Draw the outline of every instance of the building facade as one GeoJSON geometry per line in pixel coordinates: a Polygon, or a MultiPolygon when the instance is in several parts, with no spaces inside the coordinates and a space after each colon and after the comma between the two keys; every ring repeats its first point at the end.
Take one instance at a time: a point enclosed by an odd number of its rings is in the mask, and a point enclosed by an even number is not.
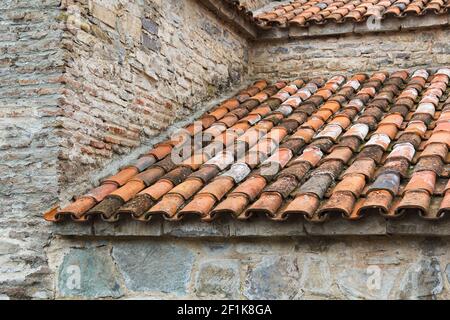
{"type": "MultiPolygon", "coordinates": [[[[450,61],[448,1],[382,1],[365,6],[363,1],[290,2],[252,1],[185,0],[45,0],[19,1],[5,0],[1,5],[0,67],[1,71],[0,164],[4,173],[0,189],[0,299],[135,298],[336,299],[445,299],[449,297],[450,265],[448,247],[450,230],[446,205],[449,155],[445,114],[449,90],[446,75],[450,61]],[[371,214],[360,220],[345,219],[334,211],[325,222],[305,220],[302,215],[291,216],[285,221],[272,221],[263,210],[247,221],[224,215],[206,223],[193,214],[175,222],[157,214],[146,222],[124,216],[115,222],[115,215],[85,219],[85,210],[73,222],[69,216],[56,223],[45,221],[42,214],[59,221],[58,212],[92,189],[165,141],[179,128],[188,127],[194,120],[213,115],[214,124],[222,119],[215,110],[232,98],[257,87],[268,96],[259,101],[262,109],[268,97],[293,84],[299,89],[311,82],[317,87],[310,95],[328,83],[331,97],[323,96],[316,107],[340,92],[340,87],[355,79],[361,84],[339,102],[343,109],[358,94],[368,94],[367,107],[376,96],[359,90],[383,92],[387,82],[393,96],[369,133],[377,130],[378,122],[390,115],[403,91],[412,88],[418,92],[409,111],[415,112],[433,82],[440,91],[434,104],[432,117],[419,116],[413,119],[425,123],[425,131],[416,145],[417,156],[406,163],[407,173],[399,183],[403,192],[415,173],[433,171],[427,167],[414,171],[426,146],[442,144],[441,158],[429,193],[427,209],[406,210],[401,219],[389,219],[385,215],[371,214]],[[349,15],[358,7],[378,12],[385,11],[416,9],[421,14],[383,14],[375,19],[362,13],[342,22],[324,21],[339,11],[342,16],[349,15]],[[381,78],[382,86],[363,86],[381,78]]],[[[407,114],[398,124],[389,151],[409,125],[414,114],[407,114]]],[[[287,136],[296,132],[282,119],[287,136]]],[[[335,185],[333,181],[325,198],[331,198],[335,185]]],[[[249,116],[234,114],[236,123],[249,116]]],[[[367,186],[376,182],[376,175],[368,178],[367,186]]],[[[259,108],[258,121],[268,114],[259,108]]],[[[362,114],[356,113],[350,121],[358,121],[362,114]]],[[[324,157],[333,151],[323,146],[324,157]]],[[[376,168],[386,165],[384,156],[376,168]]],[[[153,153],[155,162],[164,159],[153,153]]],[[[199,169],[194,163],[190,173],[199,169]]],[[[334,114],[323,123],[332,121],[334,114]]]]}

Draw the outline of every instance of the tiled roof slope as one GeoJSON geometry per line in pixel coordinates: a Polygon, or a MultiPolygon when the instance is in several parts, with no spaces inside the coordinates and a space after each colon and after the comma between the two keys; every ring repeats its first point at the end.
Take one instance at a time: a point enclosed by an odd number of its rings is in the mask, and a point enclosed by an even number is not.
{"type": "Polygon", "coordinates": [[[261,13],[254,18],[259,25],[268,27],[275,26],[287,27],[292,25],[304,27],[313,24],[323,24],[329,22],[343,23],[348,21],[355,22],[361,22],[365,21],[370,17],[374,17],[383,19],[389,17],[421,16],[429,13],[436,14],[443,14],[449,11],[450,5],[450,0],[293,0],[290,3],[274,7],[271,11],[261,13]]]}
{"type": "Polygon", "coordinates": [[[271,84],[261,80],[221,104],[187,127],[184,138],[192,148],[180,151],[175,140],[163,141],[132,164],[113,176],[104,179],[101,184],[65,208],[45,214],[47,221],[58,221],[66,217],[81,221],[98,216],[107,221],[115,222],[125,214],[141,221],[149,221],[154,215],[160,215],[169,220],[178,220],[193,214],[206,222],[222,214],[245,220],[256,214],[262,214],[273,220],[283,220],[295,215],[301,215],[312,222],[323,222],[330,214],[353,220],[376,213],[389,218],[412,214],[433,220],[450,213],[449,149],[450,145],[450,112],[449,83],[450,69],[444,68],[434,72],[422,69],[413,71],[379,72],[369,75],[359,73],[347,78],[339,74],[328,79],[316,78],[305,81],[298,79],[288,83],[281,81],[271,84]]]}

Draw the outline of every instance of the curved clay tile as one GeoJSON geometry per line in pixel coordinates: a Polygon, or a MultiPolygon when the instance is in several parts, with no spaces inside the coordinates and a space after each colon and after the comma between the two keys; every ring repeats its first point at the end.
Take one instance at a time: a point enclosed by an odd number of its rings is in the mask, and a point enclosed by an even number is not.
{"type": "Polygon", "coordinates": [[[390,218],[413,214],[429,220],[438,219],[450,211],[450,183],[447,176],[450,144],[450,98],[442,102],[448,90],[450,69],[443,68],[436,71],[420,69],[410,73],[403,70],[392,73],[377,72],[369,76],[360,72],[350,77],[336,76],[328,79],[316,78],[305,81],[298,79],[287,83],[282,81],[271,84],[260,80],[219,104],[201,117],[200,124],[186,126],[191,129],[185,135],[201,132],[208,140],[190,151],[180,154],[180,163],[171,158],[182,139],[165,140],[131,164],[100,182],[98,186],[60,210],[52,210],[43,216],[50,221],[58,221],[68,217],[79,222],[100,218],[109,222],[117,222],[124,214],[147,223],[156,214],[168,220],[180,220],[187,215],[193,215],[204,221],[211,221],[223,213],[244,221],[256,214],[262,214],[273,220],[284,220],[298,213],[313,222],[325,222],[330,215],[338,215],[353,221],[375,213],[390,218]]]}

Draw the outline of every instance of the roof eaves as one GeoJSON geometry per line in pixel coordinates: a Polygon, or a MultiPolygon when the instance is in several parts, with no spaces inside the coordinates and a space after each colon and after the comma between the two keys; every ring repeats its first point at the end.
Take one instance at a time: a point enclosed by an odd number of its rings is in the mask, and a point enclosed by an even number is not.
{"type": "Polygon", "coordinates": [[[258,31],[259,27],[254,20],[252,12],[248,10],[243,6],[239,4],[239,1],[228,0],[224,1],[218,0],[199,0],[200,2],[220,18],[234,25],[241,32],[248,38],[252,39],[256,39],[258,35],[258,31]]]}
{"type": "Polygon", "coordinates": [[[410,16],[402,18],[393,17],[389,17],[382,20],[377,24],[372,24],[365,22],[356,23],[350,21],[339,23],[329,22],[325,24],[314,24],[307,26],[297,26],[293,25],[287,28],[275,27],[259,30],[258,40],[272,40],[295,39],[311,37],[333,36],[337,35],[354,34],[363,34],[402,31],[400,30],[410,31],[422,29],[430,29],[450,25],[450,15],[446,14],[441,15],[437,15],[432,12],[420,17],[410,16]]]}

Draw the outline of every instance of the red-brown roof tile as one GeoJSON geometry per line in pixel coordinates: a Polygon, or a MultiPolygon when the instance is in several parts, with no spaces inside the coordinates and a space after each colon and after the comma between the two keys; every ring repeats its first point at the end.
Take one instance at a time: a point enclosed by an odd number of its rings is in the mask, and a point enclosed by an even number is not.
{"type": "Polygon", "coordinates": [[[165,141],[129,166],[101,182],[98,186],[62,209],[46,213],[45,218],[50,221],[58,221],[66,217],[82,222],[98,216],[109,222],[117,221],[123,215],[129,215],[140,221],[149,221],[153,215],[160,215],[169,220],[180,220],[186,215],[194,214],[204,221],[210,221],[220,214],[228,214],[238,219],[250,219],[252,215],[262,214],[273,220],[289,219],[290,215],[301,214],[311,222],[324,222],[328,216],[337,214],[349,219],[361,219],[370,214],[380,214],[388,218],[395,218],[407,214],[417,214],[426,219],[435,220],[450,212],[450,185],[448,174],[450,139],[450,126],[449,69],[442,68],[438,70],[397,71],[391,74],[380,72],[367,76],[360,73],[348,78],[337,76],[327,79],[297,80],[272,84],[262,81],[257,82],[201,117],[201,125],[188,125],[187,136],[202,132],[206,139],[202,145],[184,154],[176,162],[172,151],[178,148],[176,139],[165,141]]]}
{"type": "Polygon", "coordinates": [[[373,18],[383,19],[387,17],[393,17],[402,18],[409,15],[420,16],[424,15],[428,13],[435,14],[445,14],[448,10],[450,3],[445,0],[338,0],[293,0],[288,3],[276,6],[268,11],[257,14],[255,20],[258,25],[262,27],[274,27],[272,26],[286,27],[292,25],[304,27],[314,24],[323,24],[329,22],[342,23],[347,21],[356,22],[362,22],[372,17],[373,18]]]}

